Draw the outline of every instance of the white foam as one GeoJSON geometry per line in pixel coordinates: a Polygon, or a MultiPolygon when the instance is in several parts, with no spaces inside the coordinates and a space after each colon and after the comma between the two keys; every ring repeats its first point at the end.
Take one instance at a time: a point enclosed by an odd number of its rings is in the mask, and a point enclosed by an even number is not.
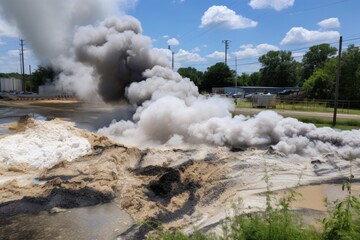
{"type": "Polygon", "coordinates": [[[8,136],[4,138],[0,139],[0,163],[11,166],[17,164],[27,164],[31,167],[36,168],[48,168],[63,160],[70,161],[89,153],[91,149],[91,145],[87,139],[76,135],[70,123],[55,121],[45,122],[47,121],[34,120],[34,126],[25,130],[24,132],[8,136]]]}

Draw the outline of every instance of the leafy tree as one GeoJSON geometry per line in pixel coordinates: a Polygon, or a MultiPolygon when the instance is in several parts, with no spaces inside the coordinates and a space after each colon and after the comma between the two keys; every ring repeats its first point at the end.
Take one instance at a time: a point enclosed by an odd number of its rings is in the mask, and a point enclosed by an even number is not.
{"type": "Polygon", "coordinates": [[[339,91],[340,99],[349,100],[360,100],[360,91],[359,93],[360,85],[360,48],[353,45],[349,45],[346,51],[342,55],[342,61],[341,72],[340,85],[339,91]]]}
{"type": "Polygon", "coordinates": [[[303,90],[307,93],[308,98],[323,99],[330,99],[333,97],[334,89],[334,83],[335,82],[331,81],[331,77],[323,70],[325,69],[318,69],[312,74],[310,78],[306,80],[303,86],[303,90]]]}
{"type": "Polygon", "coordinates": [[[315,70],[323,66],[323,65],[327,59],[336,54],[337,50],[335,47],[332,47],[328,44],[319,44],[321,45],[316,45],[309,48],[309,51],[304,54],[302,61],[303,66],[302,73],[302,77],[303,81],[307,79],[313,74],[315,70]]]}
{"type": "Polygon", "coordinates": [[[18,73],[14,73],[15,72],[11,73],[0,73],[0,78],[13,78],[22,79],[22,75],[18,73]]]}
{"type": "Polygon", "coordinates": [[[286,87],[291,86],[295,86],[297,81],[296,75],[297,71],[297,64],[293,57],[291,51],[270,51],[264,55],[259,58],[259,62],[262,64],[262,68],[260,70],[261,76],[259,84],[265,86],[286,87]]]}
{"type": "Polygon", "coordinates": [[[336,76],[336,72],[337,58],[331,58],[326,61],[321,68],[318,68],[304,83],[302,88],[307,94],[308,98],[323,99],[333,99],[334,97],[335,86],[336,76]]]}
{"type": "Polygon", "coordinates": [[[196,69],[192,67],[189,67],[185,68],[180,68],[179,67],[178,72],[182,77],[186,77],[188,78],[195,83],[196,86],[200,86],[202,81],[203,76],[203,72],[199,71],[196,69]]]}
{"type": "Polygon", "coordinates": [[[249,82],[250,84],[248,85],[253,86],[258,86],[262,84],[260,84],[261,78],[261,73],[259,72],[255,72],[251,74],[250,77],[250,82],[249,82]]]}
{"type": "Polygon", "coordinates": [[[241,75],[237,77],[237,81],[238,85],[243,86],[250,86],[251,80],[250,75],[246,73],[242,73],[241,75]]]}
{"type": "Polygon", "coordinates": [[[46,67],[42,66],[38,66],[38,68],[32,75],[32,83],[33,89],[38,89],[38,86],[53,82],[57,74],[53,68],[48,66],[46,67]]]}
{"type": "Polygon", "coordinates": [[[209,90],[214,87],[220,87],[233,86],[234,84],[234,80],[235,72],[230,70],[228,66],[226,64],[222,63],[216,63],[216,64],[208,68],[204,73],[202,86],[204,89],[209,90]]]}

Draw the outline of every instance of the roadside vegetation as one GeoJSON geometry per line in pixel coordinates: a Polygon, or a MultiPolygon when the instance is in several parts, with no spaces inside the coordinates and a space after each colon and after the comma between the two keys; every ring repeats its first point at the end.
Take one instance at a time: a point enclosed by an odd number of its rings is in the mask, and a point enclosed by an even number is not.
{"type": "MultiPolygon", "coordinates": [[[[332,113],[334,109],[333,106],[330,106],[332,102],[327,101],[323,101],[311,100],[310,101],[304,100],[299,100],[295,101],[291,100],[277,100],[276,103],[276,109],[281,110],[299,111],[308,112],[323,112],[332,113]]],[[[338,113],[349,114],[360,114],[360,110],[358,109],[353,109],[346,103],[339,103],[338,108],[338,113]]],[[[252,104],[251,101],[249,101],[242,99],[238,99],[236,106],[238,108],[252,108],[252,104]]]]}
{"type": "Polygon", "coordinates": [[[228,217],[222,225],[222,235],[206,234],[196,230],[193,235],[189,236],[179,231],[170,231],[159,228],[155,230],[149,235],[147,239],[152,240],[245,240],[360,240],[360,200],[359,196],[353,196],[351,188],[353,177],[352,172],[352,160],[349,160],[350,170],[349,177],[344,182],[342,186],[342,190],[347,192],[347,196],[342,200],[337,200],[330,203],[326,200],[328,209],[328,215],[322,220],[322,229],[317,229],[310,225],[302,222],[301,215],[293,212],[290,208],[291,203],[296,200],[299,194],[293,190],[289,190],[288,194],[279,200],[275,202],[275,195],[271,192],[270,185],[270,179],[265,166],[265,175],[264,180],[267,184],[266,199],[266,208],[263,212],[247,213],[241,212],[241,204],[234,207],[236,213],[234,217],[228,217]]]}
{"type": "MultiPolygon", "coordinates": [[[[292,117],[306,123],[312,123],[319,127],[333,127],[341,130],[345,130],[360,129],[360,120],[354,119],[343,119],[337,118],[336,126],[334,127],[332,118],[320,117],[316,117],[302,116],[299,114],[294,113],[292,114],[282,114],[286,117],[292,117]]],[[[305,112],[332,113],[334,110],[330,107],[326,107],[324,103],[313,101],[308,102],[304,101],[293,103],[288,103],[284,102],[277,104],[275,109],[271,110],[283,110],[305,112]]],[[[360,115],[360,110],[356,109],[341,108],[341,106],[337,109],[337,113],[342,114],[356,114],[360,115]]],[[[250,101],[242,100],[238,100],[236,106],[237,108],[248,109],[253,108],[250,101]]]]}

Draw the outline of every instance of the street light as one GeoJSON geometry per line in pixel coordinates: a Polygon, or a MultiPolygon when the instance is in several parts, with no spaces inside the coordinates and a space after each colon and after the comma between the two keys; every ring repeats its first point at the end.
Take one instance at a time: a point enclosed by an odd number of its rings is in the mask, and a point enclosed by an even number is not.
{"type": "Polygon", "coordinates": [[[171,49],[171,47],[172,46],[168,45],[168,49],[171,51],[172,57],[172,70],[174,70],[174,53],[171,49]]]}

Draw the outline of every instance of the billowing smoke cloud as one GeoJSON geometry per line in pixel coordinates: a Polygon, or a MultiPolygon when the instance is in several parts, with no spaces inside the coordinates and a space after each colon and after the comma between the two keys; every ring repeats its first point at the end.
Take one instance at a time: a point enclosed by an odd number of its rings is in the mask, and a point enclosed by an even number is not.
{"type": "Polygon", "coordinates": [[[40,0],[30,1],[17,0],[11,1],[1,0],[1,10],[8,21],[17,26],[23,36],[29,43],[42,64],[51,65],[61,72],[58,84],[62,89],[74,92],[81,98],[101,98],[106,102],[114,102],[124,97],[125,89],[131,82],[142,80],[142,72],[156,65],[169,66],[168,61],[165,57],[151,50],[151,39],[141,34],[142,30],[139,22],[135,18],[123,15],[116,9],[125,9],[125,5],[130,6],[137,2],[128,0],[82,0],[44,1],[40,0]],[[122,15],[121,17],[112,17],[102,20],[109,15],[122,15]]]}
{"type": "Polygon", "coordinates": [[[151,50],[151,39],[141,34],[142,30],[140,24],[137,19],[129,16],[124,16],[120,18],[116,17],[108,18],[97,27],[89,26],[79,28],[75,35],[73,43],[76,60],[92,68],[94,72],[92,74],[98,77],[98,91],[104,101],[109,102],[118,100],[124,97],[126,87],[132,82],[137,82],[143,80],[142,74],[145,70],[153,67],[157,65],[168,66],[168,61],[165,57],[151,50]]]}
{"type": "Polygon", "coordinates": [[[72,39],[76,26],[80,26],[94,23],[105,18],[109,14],[119,14],[117,4],[125,3],[124,1],[112,0],[72,0],[52,1],[34,0],[30,1],[22,0],[0,0],[0,6],[1,16],[5,18],[12,25],[17,27],[22,36],[29,44],[39,59],[44,64],[50,64],[51,60],[58,56],[68,52],[71,45],[72,39]]]}
{"type": "Polygon", "coordinates": [[[130,103],[137,107],[132,121],[115,121],[107,127],[101,128],[99,132],[123,143],[141,146],[191,144],[207,144],[243,147],[270,147],[286,154],[295,154],[309,156],[315,156],[319,154],[336,152],[345,158],[350,156],[360,158],[360,130],[338,132],[329,128],[317,128],[311,124],[306,124],[291,118],[285,118],[271,111],[264,111],[251,118],[240,116],[232,117],[233,104],[230,100],[218,97],[207,97],[200,95],[197,88],[192,82],[169,69],[169,62],[161,55],[151,48],[151,40],[141,34],[142,30],[139,21],[129,16],[102,18],[115,10],[118,3],[127,3],[136,1],[96,0],[29,1],[13,0],[0,0],[4,16],[16,25],[31,44],[36,54],[44,61],[52,64],[60,70],[59,85],[64,88],[74,90],[80,97],[101,98],[107,102],[113,102],[126,96],[130,103]]]}

